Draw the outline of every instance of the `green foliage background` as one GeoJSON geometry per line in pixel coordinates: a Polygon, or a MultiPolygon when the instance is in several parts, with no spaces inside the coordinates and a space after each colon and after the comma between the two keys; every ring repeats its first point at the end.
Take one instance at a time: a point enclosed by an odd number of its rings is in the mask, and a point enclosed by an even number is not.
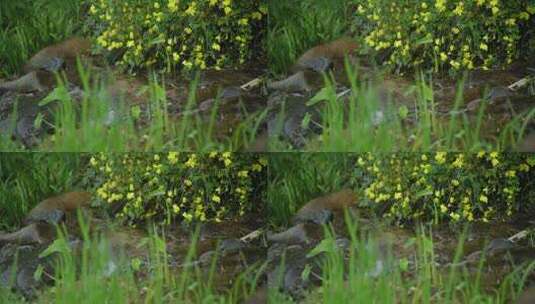
{"type": "Polygon", "coordinates": [[[87,163],[86,155],[78,153],[0,153],[0,230],[19,225],[24,217],[31,208],[45,198],[64,192],[79,189],[83,178],[81,174],[87,163]]]}
{"type": "Polygon", "coordinates": [[[82,29],[83,21],[83,0],[19,0],[15,1],[0,1],[0,78],[19,72],[22,68],[23,63],[32,55],[44,47],[51,44],[65,39],[77,33],[82,29]]]}
{"type": "Polygon", "coordinates": [[[484,152],[476,153],[437,153],[278,153],[270,156],[270,181],[268,187],[268,205],[269,222],[274,225],[284,225],[299,208],[311,199],[349,186],[357,192],[361,207],[369,207],[379,216],[383,216],[398,224],[404,224],[417,222],[448,223],[502,220],[509,220],[518,216],[528,217],[535,215],[535,154],[484,152]]]}

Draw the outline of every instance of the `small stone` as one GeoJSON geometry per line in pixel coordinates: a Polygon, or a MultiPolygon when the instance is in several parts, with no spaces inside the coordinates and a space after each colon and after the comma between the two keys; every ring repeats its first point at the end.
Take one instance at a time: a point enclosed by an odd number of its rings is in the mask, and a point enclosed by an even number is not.
{"type": "Polygon", "coordinates": [[[228,239],[221,241],[218,248],[222,251],[221,252],[223,256],[230,254],[236,253],[237,252],[244,248],[246,246],[240,240],[236,239],[228,239]]]}
{"type": "Polygon", "coordinates": [[[303,223],[294,226],[285,231],[275,234],[268,235],[268,241],[278,243],[293,244],[310,243],[306,233],[305,228],[303,223]]]}

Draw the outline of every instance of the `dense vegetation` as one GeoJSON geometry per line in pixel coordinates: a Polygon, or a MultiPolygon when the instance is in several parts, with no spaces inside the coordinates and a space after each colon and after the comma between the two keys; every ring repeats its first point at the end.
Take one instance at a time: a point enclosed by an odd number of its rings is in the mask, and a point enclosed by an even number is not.
{"type": "Polygon", "coordinates": [[[433,154],[419,153],[397,153],[385,154],[364,153],[360,154],[336,153],[276,154],[269,158],[271,171],[268,195],[269,199],[268,212],[271,224],[284,224],[307,201],[322,194],[336,191],[344,187],[351,187],[359,194],[361,207],[371,208],[379,216],[391,219],[395,223],[401,224],[422,222],[441,223],[470,223],[476,221],[488,222],[504,220],[535,212],[535,203],[533,192],[535,188],[534,172],[535,168],[534,155],[524,154],[488,152],[472,153],[456,153],[438,152],[433,154]]]}
{"type": "Polygon", "coordinates": [[[260,56],[265,36],[267,8],[262,1],[231,1],[227,0],[215,1],[211,0],[193,1],[157,0],[159,1],[117,1],[113,2],[89,1],[90,24],[94,24],[96,40],[100,48],[116,54],[117,64],[130,68],[155,68],[167,71],[178,69],[192,70],[191,69],[221,68],[244,63],[254,56],[260,56]]]}
{"type": "Polygon", "coordinates": [[[263,214],[264,185],[267,181],[267,160],[260,155],[253,154],[211,153],[184,153],[170,152],[166,154],[123,154],[115,155],[99,154],[90,158],[91,169],[89,173],[97,181],[96,192],[100,201],[105,204],[124,203],[123,207],[117,216],[133,224],[142,220],[152,219],[169,224],[173,221],[181,221],[187,223],[211,221],[221,222],[226,219],[238,219],[253,211],[257,214],[263,214]]]}

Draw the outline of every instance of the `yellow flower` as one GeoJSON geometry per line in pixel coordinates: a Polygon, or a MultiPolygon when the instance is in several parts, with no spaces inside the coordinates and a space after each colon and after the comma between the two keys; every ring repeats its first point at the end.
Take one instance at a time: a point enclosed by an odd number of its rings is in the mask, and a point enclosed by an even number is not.
{"type": "Polygon", "coordinates": [[[192,214],[185,212],[184,211],[182,215],[186,222],[191,222],[193,218],[192,214]]]}
{"type": "Polygon", "coordinates": [[[441,12],[445,11],[446,7],[445,4],[446,0],[436,0],[435,5],[435,6],[439,12],[441,12]]]}
{"type": "Polygon", "coordinates": [[[460,215],[457,213],[452,212],[450,213],[450,217],[451,217],[453,221],[458,221],[460,219],[460,215]]]}
{"type": "Polygon", "coordinates": [[[506,176],[512,178],[516,176],[516,171],[513,170],[509,170],[506,172],[506,176]]]}
{"type": "Polygon", "coordinates": [[[172,164],[176,164],[178,162],[178,158],[177,157],[178,153],[176,152],[169,152],[168,157],[167,157],[170,163],[172,164]]]}
{"type": "Polygon", "coordinates": [[[262,171],[262,166],[259,164],[256,163],[252,165],[252,170],[256,172],[258,172],[262,171]]]}

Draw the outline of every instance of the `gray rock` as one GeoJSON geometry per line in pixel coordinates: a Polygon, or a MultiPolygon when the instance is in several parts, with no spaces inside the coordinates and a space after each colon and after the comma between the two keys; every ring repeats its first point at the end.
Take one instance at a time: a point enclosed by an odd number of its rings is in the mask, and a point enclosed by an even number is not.
{"type": "Polygon", "coordinates": [[[303,223],[300,223],[282,232],[274,234],[268,234],[267,239],[271,242],[289,244],[305,244],[310,242],[308,237],[303,223]]]}
{"type": "Polygon", "coordinates": [[[245,247],[244,243],[237,239],[228,239],[221,241],[218,248],[221,252],[222,256],[224,256],[238,252],[245,247]]]}
{"type": "Polygon", "coordinates": [[[494,239],[486,246],[486,250],[490,253],[488,254],[493,254],[498,252],[507,250],[512,249],[516,247],[515,244],[507,239],[501,238],[496,238],[498,239],[494,239]]]}
{"type": "Polygon", "coordinates": [[[198,261],[202,266],[206,266],[211,264],[216,254],[216,251],[212,250],[204,253],[199,257],[198,261]]]}
{"type": "Polygon", "coordinates": [[[305,68],[313,70],[320,73],[322,72],[326,72],[332,67],[333,63],[329,58],[322,56],[320,57],[313,58],[305,60],[304,60],[300,62],[298,67],[301,68],[305,68]]]}
{"type": "Polygon", "coordinates": [[[294,223],[311,222],[320,225],[327,224],[333,220],[334,215],[332,211],[327,209],[323,209],[315,212],[310,212],[296,215],[293,220],[294,223]]]}

